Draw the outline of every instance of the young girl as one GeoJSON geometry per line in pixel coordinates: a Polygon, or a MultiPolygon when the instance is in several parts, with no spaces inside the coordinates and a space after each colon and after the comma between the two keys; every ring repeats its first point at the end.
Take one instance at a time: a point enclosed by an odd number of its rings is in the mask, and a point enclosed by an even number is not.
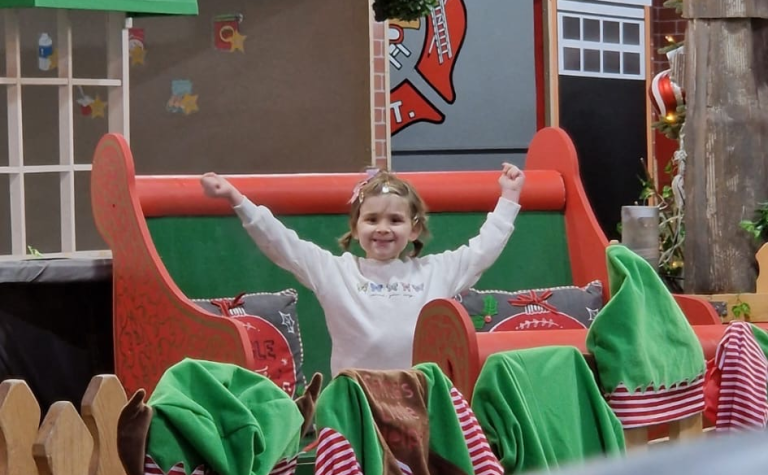
{"type": "Polygon", "coordinates": [[[299,281],[315,293],[324,312],[332,344],[331,369],[334,375],[346,368],[373,369],[407,369],[411,367],[413,337],[418,314],[426,303],[437,298],[449,298],[474,285],[485,270],[493,264],[504,248],[514,228],[514,222],[520,208],[518,203],[525,175],[515,166],[505,163],[500,178],[501,195],[494,211],[489,214],[478,235],[456,250],[418,257],[423,245],[419,238],[428,234],[425,204],[413,187],[393,174],[383,171],[356,186],[351,201],[350,230],[340,241],[345,250],[354,238],[365,252],[365,259],[347,252],[336,256],[312,243],[300,239],[295,232],[286,228],[265,206],[256,206],[225,179],[213,173],[204,174],[200,181],[207,196],[228,200],[242,221],[245,228],[262,252],[277,265],[294,274],[299,281]],[[402,257],[410,242],[414,246],[408,257],[402,257]]]}

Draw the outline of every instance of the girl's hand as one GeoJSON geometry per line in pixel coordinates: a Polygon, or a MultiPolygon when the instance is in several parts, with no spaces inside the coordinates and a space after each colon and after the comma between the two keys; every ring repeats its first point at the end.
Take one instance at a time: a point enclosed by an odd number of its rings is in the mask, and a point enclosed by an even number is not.
{"type": "Polygon", "coordinates": [[[519,202],[519,198],[525,181],[525,176],[522,170],[511,164],[504,162],[501,176],[499,178],[499,182],[501,189],[501,196],[513,202],[519,202]]]}
{"type": "Polygon", "coordinates": [[[201,185],[206,196],[213,198],[220,198],[227,199],[232,206],[237,206],[242,202],[243,198],[242,194],[229,182],[224,178],[214,173],[210,172],[205,174],[201,178],[201,185]]]}

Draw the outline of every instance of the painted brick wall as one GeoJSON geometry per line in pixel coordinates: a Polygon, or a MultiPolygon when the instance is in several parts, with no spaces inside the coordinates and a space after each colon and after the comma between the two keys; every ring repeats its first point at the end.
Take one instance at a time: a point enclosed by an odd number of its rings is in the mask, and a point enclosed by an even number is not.
{"type": "Polygon", "coordinates": [[[652,47],[653,55],[653,70],[654,74],[667,69],[669,66],[666,56],[658,53],[657,50],[668,43],[665,37],[670,36],[677,42],[683,41],[685,35],[686,21],[676,12],[674,8],[667,8],[663,7],[664,0],[653,0],[651,24],[653,44],[652,47]]]}
{"type": "Polygon", "coordinates": [[[373,162],[375,166],[384,169],[389,168],[389,95],[387,37],[387,22],[376,22],[371,15],[371,30],[372,52],[371,70],[372,78],[372,134],[373,162]]]}

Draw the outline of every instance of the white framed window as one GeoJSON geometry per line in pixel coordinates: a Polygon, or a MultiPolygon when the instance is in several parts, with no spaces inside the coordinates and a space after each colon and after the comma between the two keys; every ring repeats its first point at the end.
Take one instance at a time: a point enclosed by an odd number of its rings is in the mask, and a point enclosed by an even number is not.
{"type": "Polygon", "coordinates": [[[120,12],[88,12],[60,9],[0,9],[3,47],[0,68],[0,111],[7,121],[7,144],[0,152],[0,231],[0,259],[24,258],[37,250],[45,257],[61,257],[85,254],[108,254],[102,241],[96,234],[90,207],[90,181],[91,161],[95,143],[75,143],[79,128],[85,127],[78,102],[86,93],[103,101],[103,118],[87,123],[93,137],[115,131],[129,139],[128,63],[128,30],[131,20],[120,12]],[[100,39],[100,43],[87,42],[73,30],[73,19],[100,39]],[[43,52],[39,49],[52,43],[56,67],[46,70],[43,61],[52,51],[43,52]],[[88,226],[95,232],[77,232],[88,226]],[[100,52],[98,61],[94,59],[93,50],[100,52]],[[80,51],[87,62],[76,57],[80,51]],[[78,70],[86,71],[84,75],[75,75],[78,70]],[[97,17],[99,25],[92,24],[97,17]]]}
{"type": "Polygon", "coordinates": [[[622,6],[564,0],[559,0],[558,5],[558,46],[559,75],[645,80],[645,68],[646,52],[644,10],[642,6],[622,6]]]}

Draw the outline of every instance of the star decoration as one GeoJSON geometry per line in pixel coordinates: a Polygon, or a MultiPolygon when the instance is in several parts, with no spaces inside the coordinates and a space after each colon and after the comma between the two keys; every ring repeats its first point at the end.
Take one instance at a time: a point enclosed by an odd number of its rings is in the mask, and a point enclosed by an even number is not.
{"type": "Polygon", "coordinates": [[[281,364],[284,366],[285,366],[289,363],[288,362],[286,358],[282,358],[281,360],[281,364]]]}
{"type": "Polygon", "coordinates": [[[57,49],[54,48],[51,55],[49,59],[50,63],[50,68],[48,69],[52,70],[56,69],[58,64],[58,53],[57,49]]]}
{"type": "Polygon", "coordinates": [[[143,65],[144,63],[146,52],[143,47],[135,47],[130,49],[130,55],[131,65],[139,65],[139,64],[143,65]]]}
{"type": "Polygon", "coordinates": [[[590,322],[593,321],[599,312],[599,309],[592,309],[587,307],[586,310],[588,311],[589,315],[589,320],[590,322]]]}
{"type": "Polygon", "coordinates": [[[235,30],[232,35],[231,39],[230,48],[230,52],[238,51],[238,50],[244,53],[244,42],[247,37],[246,35],[240,35],[239,31],[235,30]]]}
{"type": "Polygon", "coordinates": [[[182,98],[180,102],[180,106],[182,109],[185,115],[189,115],[199,110],[197,103],[198,95],[193,95],[185,94],[182,98]]]}
{"type": "Polygon", "coordinates": [[[105,118],[105,109],[107,105],[104,101],[101,100],[100,96],[97,95],[96,97],[90,105],[91,109],[91,117],[93,118],[100,117],[105,118]]]}
{"type": "Polygon", "coordinates": [[[294,329],[295,321],[292,317],[290,313],[284,313],[279,311],[279,313],[282,319],[282,325],[283,325],[287,328],[287,332],[293,334],[295,333],[294,329]]]}

